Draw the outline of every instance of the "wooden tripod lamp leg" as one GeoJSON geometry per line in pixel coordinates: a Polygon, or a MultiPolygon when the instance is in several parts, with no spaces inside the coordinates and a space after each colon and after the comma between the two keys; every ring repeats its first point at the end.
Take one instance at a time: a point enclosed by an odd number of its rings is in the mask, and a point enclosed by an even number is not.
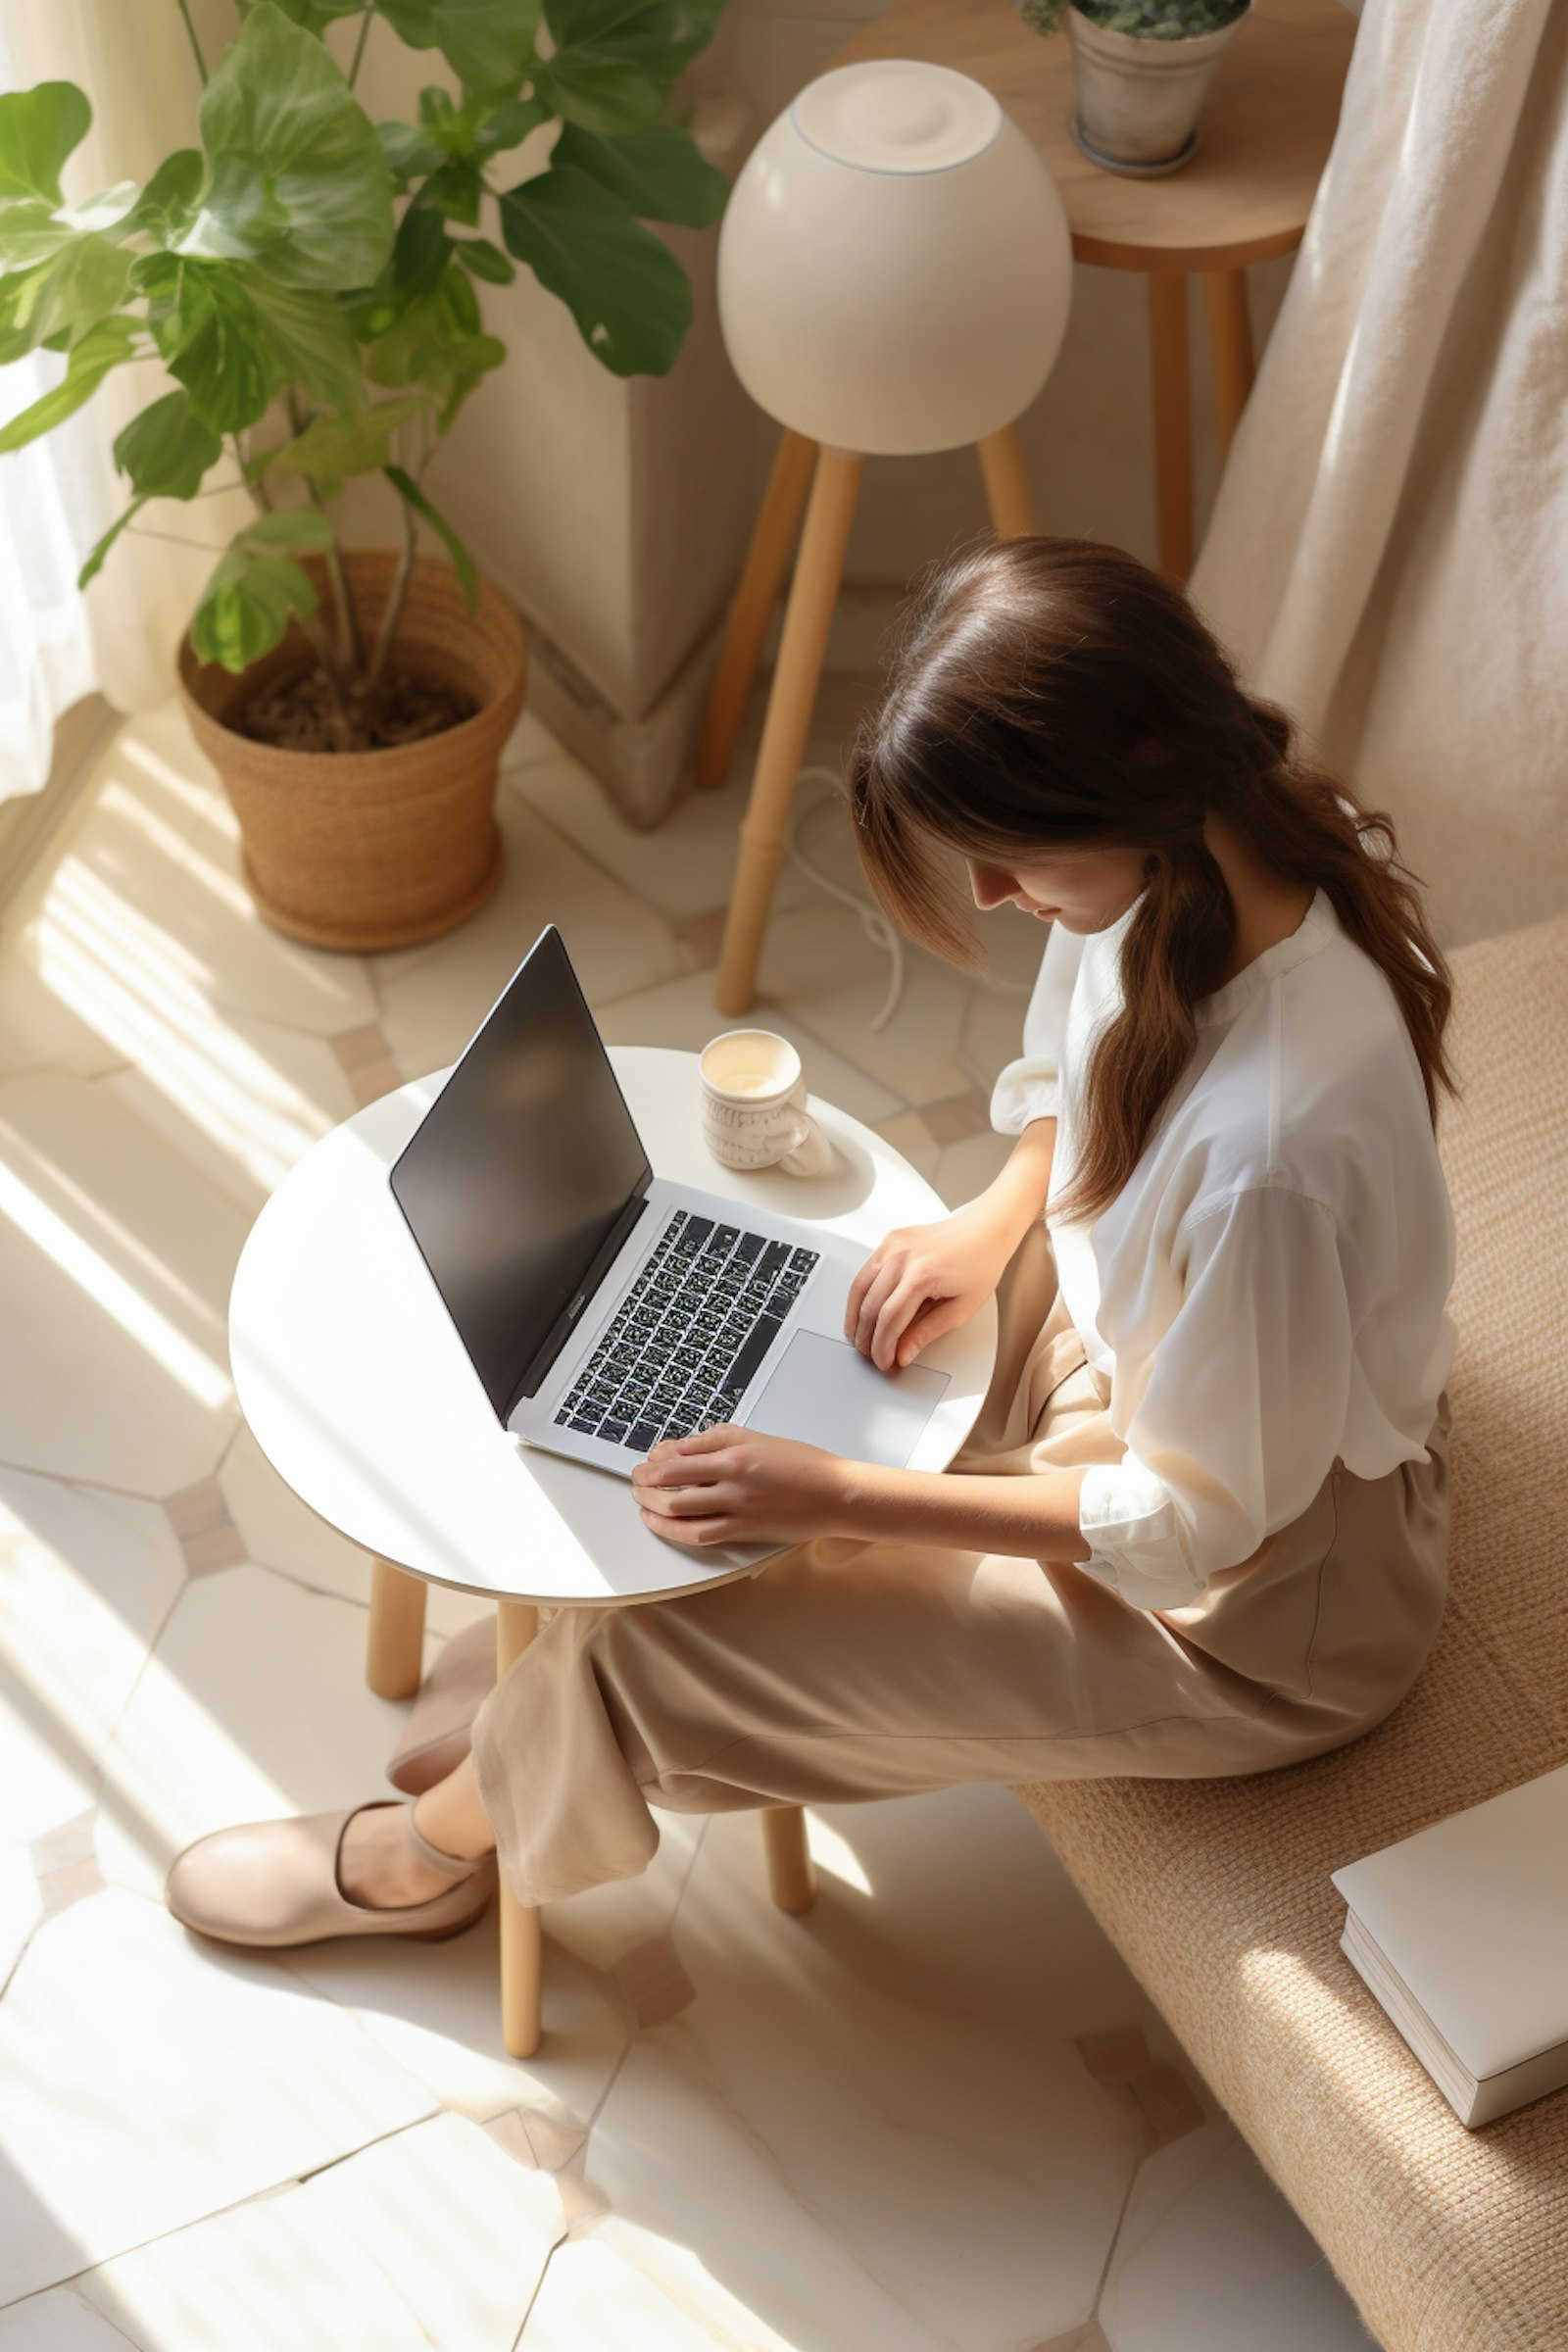
{"type": "Polygon", "coordinates": [[[998,539],[1034,534],[1038,528],[1027,471],[1016,429],[1009,425],[976,443],[992,523],[998,539]]]}
{"type": "Polygon", "coordinates": [[[1193,560],[1193,500],[1187,277],[1180,271],[1166,271],[1149,275],[1152,373],[1159,567],[1177,585],[1185,584],[1193,560]]]}
{"type": "Polygon", "coordinates": [[[864,461],[862,455],[821,447],[817,459],[746,818],[741,827],[737,875],[728,912],[714,996],[716,1009],[727,1014],[743,1014],[752,1004],[759,962],[797,775],[809,727],[864,461]]]}
{"type": "MultiPolygon", "coordinates": [[[[502,1876],[499,1883],[500,1957],[503,2044],[510,2055],[524,2059],[537,2051],[541,2037],[541,1991],[542,1962],[540,1910],[519,1904],[502,1876]]],[[[497,1633],[498,1683],[538,1631],[538,1609],[532,1604],[503,1599],[498,1604],[497,1633]]]]}
{"type": "Polygon", "coordinates": [[[394,1699],[416,1695],[421,1683],[427,1587],[425,1581],[382,1557],[371,1558],[371,1590],[368,1629],[366,1674],[368,1687],[380,1697],[394,1699]]]}
{"type": "Polygon", "coordinates": [[[762,1811],[764,1850],[771,1896],[776,1906],[790,1913],[802,1913],[813,1904],[818,1888],[808,1849],[805,1813],[801,1806],[778,1806],[762,1811]]]}
{"type": "Polygon", "coordinates": [[[762,642],[788,567],[811,483],[817,444],[785,427],[729,615],[725,636],[710,691],[694,767],[695,785],[710,790],[722,784],[730,766],[736,735],[756,678],[762,642]]]}
{"type": "Polygon", "coordinates": [[[1222,457],[1227,456],[1255,375],[1246,271],[1241,267],[1204,272],[1217,425],[1222,457]]]}

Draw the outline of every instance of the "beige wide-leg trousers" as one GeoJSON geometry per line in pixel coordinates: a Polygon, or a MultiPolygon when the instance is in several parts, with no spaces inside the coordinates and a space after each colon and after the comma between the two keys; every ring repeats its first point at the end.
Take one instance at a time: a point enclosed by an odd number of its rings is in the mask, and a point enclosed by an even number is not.
{"type": "MultiPolygon", "coordinates": [[[[1336,1461],[1309,1508],[1183,1609],[1139,1611],[1074,1565],[852,1539],[816,1539],[782,1551],[756,1573],[677,1599],[557,1610],[483,1701],[472,1723],[472,1761],[504,1875],[520,1902],[532,1906],[645,1870],[660,1842],[653,1808],[691,1813],[890,1797],[981,1780],[1018,1785],[1059,1778],[1222,1776],[1280,1767],[1342,1745],[1385,1719],[1412,1685],[1436,1637],[1447,1581],[1449,1403],[1445,1391],[1424,1458],[1364,1482],[1336,1461]]],[[[1049,1233],[1042,1222],[1024,1239],[999,1289],[1000,1344],[991,1390],[969,1442],[947,1473],[1017,1474],[1120,1459],[1124,1447],[1107,1426],[1108,1384],[1091,1368],[1059,1295],[1049,1233]]]]}

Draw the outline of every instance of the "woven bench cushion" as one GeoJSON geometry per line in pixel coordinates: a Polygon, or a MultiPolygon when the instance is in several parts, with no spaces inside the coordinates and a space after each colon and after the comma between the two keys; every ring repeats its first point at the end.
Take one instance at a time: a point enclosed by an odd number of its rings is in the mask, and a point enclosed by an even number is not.
{"type": "Polygon", "coordinates": [[[1472,2132],[1462,2127],[1338,1948],[1345,1906],[1328,1880],[1331,1870],[1568,1760],[1568,914],[1456,951],[1449,1051],[1464,1100],[1441,1099],[1439,1137],[1457,1223],[1449,1598],[1437,1644],[1415,1688],[1385,1725],[1325,1758],[1231,1781],[1151,1783],[1127,1780],[1031,1785],[1019,1789],[1090,1905],[1281,2190],[1296,2208],[1387,2352],[1564,2352],[1568,2345],[1568,2091],[1472,2132]]]}

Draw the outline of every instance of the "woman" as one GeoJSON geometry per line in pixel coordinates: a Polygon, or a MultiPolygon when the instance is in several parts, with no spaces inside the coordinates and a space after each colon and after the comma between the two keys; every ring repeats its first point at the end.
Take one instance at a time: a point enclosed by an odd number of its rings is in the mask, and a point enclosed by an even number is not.
{"type": "Polygon", "coordinates": [[[650,1806],[695,1812],[888,1796],[976,1780],[1224,1775],[1277,1767],[1342,1745],[1387,1717],[1416,1678],[1436,1634],[1446,1588],[1453,1225],[1434,1136],[1450,981],[1385,815],[1364,813],[1297,752],[1287,714],[1249,696],[1185,596],[1129,556],[1093,542],[1039,536],[983,545],[929,573],[913,600],[882,700],[853,743],[850,783],[863,862],[882,905],[916,939],[958,961],[975,959],[956,877],[983,909],[1011,904],[1052,924],[1018,1059],[996,1082],[992,1123],[1018,1141],[996,1182],[946,1219],[888,1236],[852,1288],[846,1335],[884,1371],[904,1364],[999,1295],[1000,1352],[981,1419],[947,1474],[881,1469],[729,1426],[656,1446],[632,1483],[645,1523],[678,1545],[768,1539],[791,1546],[750,1578],[634,1608],[557,1611],[476,1712],[469,1757],[415,1801],[220,1833],[186,1850],[170,1881],[182,1917],[238,1940],[466,1924],[489,1899],[492,1848],[520,1901],[537,1904],[644,1868],[660,1842],[650,1806]]]}

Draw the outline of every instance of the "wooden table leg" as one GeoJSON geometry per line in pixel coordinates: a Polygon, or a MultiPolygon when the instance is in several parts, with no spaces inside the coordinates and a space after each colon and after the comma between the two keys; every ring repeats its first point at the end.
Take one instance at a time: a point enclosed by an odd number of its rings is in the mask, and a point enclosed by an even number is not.
{"type": "Polygon", "coordinates": [[[1152,376],[1159,566],[1170,580],[1183,585],[1192,567],[1194,519],[1192,466],[1187,276],[1179,271],[1149,274],[1152,376]]]}
{"type": "Polygon", "coordinates": [[[999,539],[1035,534],[1037,529],[1032,493],[1016,427],[1009,425],[976,443],[993,528],[999,539]]]}
{"type": "MultiPolygon", "coordinates": [[[[498,1886],[503,2044],[509,2054],[523,2059],[536,2053],[541,2039],[541,1989],[542,1962],[540,1910],[519,1904],[502,1876],[498,1886]]],[[[497,1680],[502,1679],[538,1631],[538,1611],[535,1605],[502,1598],[497,1605],[497,1680]]]]}
{"type": "Polygon", "coordinates": [[[1254,379],[1254,365],[1246,270],[1240,267],[1204,272],[1217,425],[1222,458],[1227,455],[1254,379]]]}
{"type": "Polygon", "coordinates": [[[382,1697],[395,1699],[416,1695],[422,1680],[423,1642],[427,1586],[425,1580],[381,1557],[373,1557],[367,1649],[367,1682],[371,1690],[382,1697]]]}
{"type": "Polygon", "coordinates": [[[813,1864],[809,1856],[805,1812],[801,1806],[781,1806],[764,1809],[762,1816],[764,1847],[771,1895],[776,1906],[797,1914],[809,1908],[816,1898],[817,1886],[813,1864]]]}
{"type": "Polygon", "coordinates": [[[694,766],[695,785],[707,789],[720,787],[729,771],[735,740],[757,674],[762,642],[795,547],[815,466],[816,443],[785,427],[729,615],[725,637],[710,692],[694,766]]]}
{"type": "Polygon", "coordinates": [[[807,741],[864,462],[862,456],[822,446],[818,454],[746,818],[741,826],[738,869],[725,926],[714,997],[719,1012],[742,1014],[752,1005],[757,972],[797,775],[807,741]]]}

